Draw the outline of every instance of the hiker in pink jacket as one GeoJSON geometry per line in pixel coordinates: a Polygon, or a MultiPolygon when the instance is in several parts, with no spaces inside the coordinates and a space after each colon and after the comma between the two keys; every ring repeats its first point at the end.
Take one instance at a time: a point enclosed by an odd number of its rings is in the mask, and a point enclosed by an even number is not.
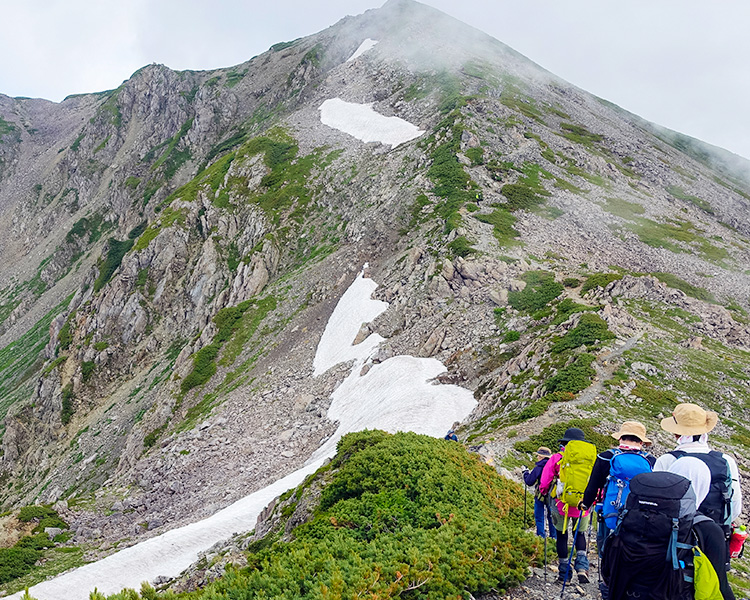
{"type": "MultiPolygon", "coordinates": [[[[558,578],[559,582],[571,581],[573,573],[568,571],[568,530],[577,531],[576,539],[574,540],[575,554],[574,568],[578,576],[579,583],[589,583],[589,562],[587,556],[587,543],[585,533],[589,523],[590,511],[586,511],[582,514],[576,506],[568,506],[566,519],[566,507],[559,499],[551,499],[550,511],[557,534],[556,546],[559,562],[559,573],[558,578]]],[[[560,467],[559,465],[565,445],[571,440],[581,440],[586,441],[584,432],[577,428],[568,428],[563,437],[559,441],[561,445],[560,451],[552,455],[542,471],[540,482],[540,493],[547,494],[558,479],[560,467]]]]}

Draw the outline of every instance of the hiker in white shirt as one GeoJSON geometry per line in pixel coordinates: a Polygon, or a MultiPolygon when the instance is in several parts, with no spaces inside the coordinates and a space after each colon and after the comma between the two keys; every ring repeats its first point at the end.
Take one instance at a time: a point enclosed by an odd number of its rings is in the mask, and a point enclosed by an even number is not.
{"type": "MultiPolygon", "coordinates": [[[[698,405],[687,403],[676,406],[671,417],[666,418],[661,421],[661,427],[665,430],[674,434],[677,441],[677,447],[671,453],[667,453],[659,457],[654,466],[654,471],[667,471],[678,458],[684,453],[688,455],[706,455],[710,453],[711,449],[708,444],[708,433],[718,424],[718,414],[712,411],[706,411],[698,405]]],[[[735,458],[728,454],[719,453],[729,466],[732,493],[730,506],[732,523],[738,518],[742,511],[742,493],[738,468],[735,458]]]]}

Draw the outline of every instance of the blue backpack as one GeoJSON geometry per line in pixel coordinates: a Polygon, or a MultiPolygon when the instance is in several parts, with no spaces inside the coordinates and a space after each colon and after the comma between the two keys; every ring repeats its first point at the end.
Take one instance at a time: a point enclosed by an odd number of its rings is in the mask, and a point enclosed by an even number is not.
{"type": "Polygon", "coordinates": [[[647,459],[647,453],[640,451],[636,452],[614,449],[610,464],[610,473],[608,477],[602,504],[602,516],[610,530],[616,527],[620,510],[625,504],[629,491],[630,480],[638,474],[652,471],[652,466],[647,459]]]}

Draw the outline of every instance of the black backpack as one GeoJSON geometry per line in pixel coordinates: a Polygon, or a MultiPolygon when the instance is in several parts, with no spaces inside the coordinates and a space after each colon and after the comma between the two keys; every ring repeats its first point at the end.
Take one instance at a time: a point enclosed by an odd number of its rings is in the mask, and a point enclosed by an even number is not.
{"type": "Polygon", "coordinates": [[[609,600],[620,600],[637,597],[643,600],[687,600],[692,598],[693,592],[689,567],[692,563],[693,534],[691,530],[695,513],[695,496],[689,480],[679,475],[667,472],[649,472],[636,475],[630,482],[630,493],[613,532],[605,542],[602,561],[602,575],[609,588],[609,600]]]}
{"type": "Polygon", "coordinates": [[[711,475],[711,482],[707,496],[700,505],[699,510],[702,514],[710,518],[722,527],[726,536],[731,535],[731,516],[732,482],[731,473],[728,462],[723,456],[721,452],[713,451],[706,453],[691,453],[683,451],[673,451],[669,453],[678,458],[685,456],[695,457],[703,461],[709,468],[711,475]]]}

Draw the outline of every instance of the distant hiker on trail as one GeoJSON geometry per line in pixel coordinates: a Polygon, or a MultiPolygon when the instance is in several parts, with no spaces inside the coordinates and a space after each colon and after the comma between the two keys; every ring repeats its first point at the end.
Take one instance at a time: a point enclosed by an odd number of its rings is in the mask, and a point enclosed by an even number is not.
{"type": "Polygon", "coordinates": [[[549,537],[556,539],[556,531],[549,508],[548,496],[540,493],[539,486],[542,472],[552,453],[549,448],[542,446],[536,452],[537,460],[534,467],[531,471],[524,469],[523,473],[524,485],[535,488],[534,503],[534,516],[536,527],[536,534],[541,537],[545,537],[545,519],[548,523],[549,537]]]}
{"type": "Polygon", "coordinates": [[[445,440],[453,441],[458,442],[458,438],[455,432],[458,428],[461,422],[457,421],[453,423],[453,424],[447,433],[444,437],[445,440]]]}
{"type": "MultiPolygon", "coordinates": [[[[651,471],[656,460],[654,456],[643,450],[643,444],[652,442],[646,436],[646,427],[638,421],[627,421],[611,436],[619,441],[618,446],[600,453],[597,457],[587,486],[578,508],[586,511],[596,503],[596,510],[598,518],[597,537],[597,546],[599,557],[602,557],[604,541],[616,525],[620,510],[624,506],[629,490],[630,479],[639,473],[651,471]]],[[[603,599],[607,600],[609,594],[605,583],[600,582],[600,591],[603,599]]]]}
{"type": "Polygon", "coordinates": [[[724,533],[720,525],[707,517],[700,514],[699,507],[705,499],[711,486],[711,472],[707,465],[700,459],[693,456],[683,456],[672,463],[668,471],[682,476],[689,480],[696,497],[695,507],[698,512],[693,521],[693,530],[696,536],[698,545],[714,567],[719,581],[719,587],[723,600],[736,600],[727,578],[727,566],[729,562],[728,551],[724,533]]]}
{"type": "Polygon", "coordinates": [[[585,434],[580,428],[568,428],[560,441],[560,451],[552,455],[543,470],[540,482],[540,494],[552,493],[553,500],[551,511],[554,524],[557,531],[556,544],[559,566],[558,580],[564,585],[572,580],[572,573],[568,551],[568,530],[573,528],[573,546],[575,550],[575,559],[574,568],[578,576],[578,583],[589,583],[586,531],[590,518],[588,511],[581,511],[577,508],[587,484],[596,456],[596,447],[585,439],[585,434]]]}
{"type": "Polygon", "coordinates": [[[738,518],[742,511],[742,495],[739,472],[735,459],[730,455],[711,450],[708,444],[708,434],[718,423],[717,413],[705,410],[696,404],[684,403],[676,406],[671,416],[661,420],[661,428],[674,434],[678,444],[674,450],[659,457],[654,466],[654,471],[668,471],[675,461],[684,456],[693,456],[705,462],[711,473],[711,486],[700,507],[700,512],[716,521],[722,528],[727,538],[731,535],[731,523],[738,518]]]}

